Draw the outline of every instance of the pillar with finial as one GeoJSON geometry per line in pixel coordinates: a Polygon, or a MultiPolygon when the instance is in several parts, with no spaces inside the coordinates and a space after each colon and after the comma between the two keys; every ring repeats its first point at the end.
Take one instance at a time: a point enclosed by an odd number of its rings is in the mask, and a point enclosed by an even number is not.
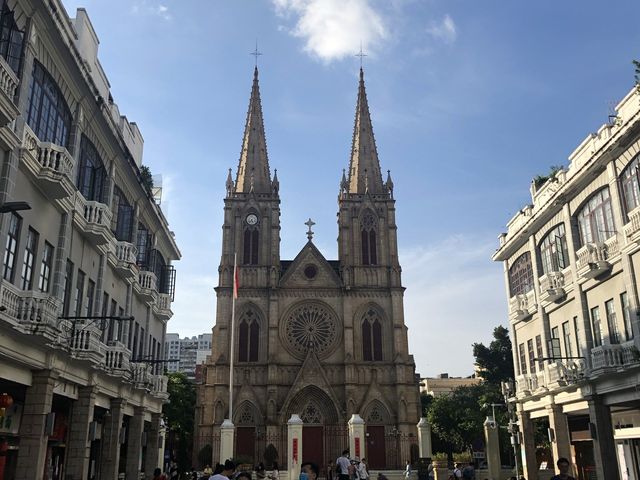
{"type": "Polygon", "coordinates": [[[390,170],[387,170],[388,175],[387,178],[385,185],[386,188],[389,194],[391,199],[393,199],[393,191],[394,185],[392,179],[391,180],[390,170]]]}
{"type": "Polygon", "coordinates": [[[227,197],[231,197],[233,191],[234,185],[234,183],[232,177],[232,170],[230,167],[228,171],[228,176],[226,182],[226,187],[227,197]]]}
{"type": "Polygon", "coordinates": [[[277,177],[277,169],[274,169],[274,176],[272,182],[272,191],[274,194],[278,194],[279,190],[279,181],[277,177]]]}

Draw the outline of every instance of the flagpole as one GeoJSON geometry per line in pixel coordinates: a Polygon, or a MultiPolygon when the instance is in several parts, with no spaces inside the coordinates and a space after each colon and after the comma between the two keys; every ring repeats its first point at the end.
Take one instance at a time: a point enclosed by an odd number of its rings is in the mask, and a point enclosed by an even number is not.
{"type": "Polygon", "coordinates": [[[231,330],[230,339],[231,343],[230,348],[230,369],[229,392],[229,420],[233,423],[233,396],[234,374],[235,343],[234,337],[235,335],[235,306],[238,286],[237,283],[237,253],[234,253],[233,287],[232,298],[231,330]]]}

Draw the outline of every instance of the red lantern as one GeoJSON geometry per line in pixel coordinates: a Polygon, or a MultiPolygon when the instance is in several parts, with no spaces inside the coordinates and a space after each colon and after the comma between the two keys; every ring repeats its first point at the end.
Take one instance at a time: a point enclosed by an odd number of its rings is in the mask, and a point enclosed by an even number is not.
{"type": "Polygon", "coordinates": [[[2,393],[1,395],[0,393],[0,408],[4,409],[7,408],[11,407],[13,405],[14,401],[12,396],[6,393],[2,393]]]}

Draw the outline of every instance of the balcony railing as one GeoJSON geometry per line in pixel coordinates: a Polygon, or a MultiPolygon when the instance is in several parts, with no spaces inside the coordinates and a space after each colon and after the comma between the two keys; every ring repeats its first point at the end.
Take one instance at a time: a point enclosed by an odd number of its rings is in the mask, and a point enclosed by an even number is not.
{"type": "Polygon", "coordinates": [[[549,391],[561,390],[578,383],[586,378],[588,373],[585,368],[584,362],[580,360],[575,361],[560,361],[544,365],[544,368],[535,373],[520,375],[516,378],[516,394],[520,398],[543,394],[549,391]]]}
{"type": "Polygon", "coordinates": [[[89,360],[97,364],[99,364],[102,359],[103,352],[102,351],[103,345],[101,341],[101,330],[95,323],[85,324],[81,322],[77,322],[74,326],[68,320],[68,324],[65,329],[69,332],[69,336],[68,345],[73,355],[77,358],[89,360]]]}
{"type": "Polygon", "coordinates": [[[595,347],[591,350],[592,368],[594,371],[606,369],[622,370],[630,366],[635,366],[640,364],[640,354],[633,341],[620,344],[612,344],[595,347]]]}
{"type": "Polygon", "coordinates": [[[168,379],[165,375],[153,374],[149,374],[149,384],[151,392],[154,396],[166,399],[168,398],[167,387],[168,379]]]}
{"type": "MultiPolygon", "coordinates": [[[[566,295],[565,284],[568,283],[564,273],[559,271],[553,271],[543,275],[540,279],[540,289],[541,291],[540,296],[542,301],[553,302],[560,299],[566,295]]],[[[570,280],[570,273],[568,273],[569,278],[570,280]]]]}
{"type": "Polygon", "coordinates": [[[130,363],[131,351],[122,343],[118,341],[109,341],[104,350],[104,362],[103,364],[106,369],[112,373],[120,374],[122,370],[130,371],[130,363]]]}
{"type": "Polygon", "coordinates": [[[42,335],[51,340],[59,341],[60,332],[58,326],[58,303],[56,299],[45,293],[30,291],[23,291],[19,289],[12,284],[3,280],[1,297],[2,305],[6,309],[5,314],[15,321],[17,325],[24,333],[37,334],[42,335]]]}
{"type": "Polygon", "coordinates": [[[612,268],[613,259],[619,252],[619,248],[616,235],[603,242],[595,243],[589,243],[585,245],[576,252],[577,256],[577,267],[579,275],[585,278],[596,278],[608,271],[612,268]]]}
{"type": "Polygon", "coordinates": [[[17,76],[2,56],[0,56],[0,127],[3,127],[13,121],[19,114],[19,110],[14,101],[16,91],[19,81],[17,76]]]}
{"type": "Polygon", "coordinates": [[[154,305],[154,313],[162,319],[167,321],[173,316],[173,312],[171,310],[171,295],[164,293],[159,293],[156,301],[154,305]]]}
{"type": "Polygon", "coordinates": [[[74,159],[66,148],[49,142],[41,142],[31,129],[26,124],[24,128],[23,145],[20,151],[21,160],[24,166],[47,196],[54,200],[70,197],[75,191],[75,186],[73,180],[74,159]]]}
{"type": "Polygon", "coordinates": [[[137,248],[132,244],[128,242],[114,240],[111,245],[111,254],[110,258],[117,271],[124,277],[128,279],[138,277],[138,268],[136,264],[137,248]]]}
{"type": "Polygon", "coordinates": [[[624,233],[628,243],[634,243],[640,242],[640,206],[639,206],[632,210],[628,214],[629,221],[624,227],[624,233]]]}
{"type": "Polygon", "coordinates": [[[79,226],[86,236],[90,238],[95,244],[100,245],[108,243],[112,238],[112,234],[110,229],[112,217],[110,209],[104,204],[99,202],[86,200],[81,194],[77,194],[75,207],[76,213],[75,218],[79,226]]]}
{"type": "Polygon", "coordinates": [[[138,275],[139,293],[144,300],[150,301],[154,301],[157,297],[157,278],[154,272],[146,270],[140,270],[138,275]]]}
{"type": "Polygon", "coordinates": [[[519,294],[511,297],[509,304],[509,309],[510,317],[516,322],[525,320],[532,316],[537,309],[537,305],[535,303],[534,291],[532,290],[524,294],[519,294]]]}

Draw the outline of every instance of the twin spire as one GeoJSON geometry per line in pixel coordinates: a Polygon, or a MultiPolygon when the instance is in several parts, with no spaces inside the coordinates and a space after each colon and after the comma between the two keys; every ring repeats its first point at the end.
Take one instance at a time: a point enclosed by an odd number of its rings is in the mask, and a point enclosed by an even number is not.
{"type": "MultiPolygon", "coordinates": [[[[270,174],[258,80],[258,70],[256,65],[253,82],[235,185],[232,179],[230,170],[227,180],[227,193],[277,193],[279,188],[276,172],[272,181],[270,174]]],[[[377,194],[392,193],[393,185],[389,176],[384,184],[382,180],[380,167],[366,94],[363,71],[360,67],[360,76],[349,170],[347,174],[343,173],[340,189],[343,193],[362,194],[366,193],[377,194]]]]}

